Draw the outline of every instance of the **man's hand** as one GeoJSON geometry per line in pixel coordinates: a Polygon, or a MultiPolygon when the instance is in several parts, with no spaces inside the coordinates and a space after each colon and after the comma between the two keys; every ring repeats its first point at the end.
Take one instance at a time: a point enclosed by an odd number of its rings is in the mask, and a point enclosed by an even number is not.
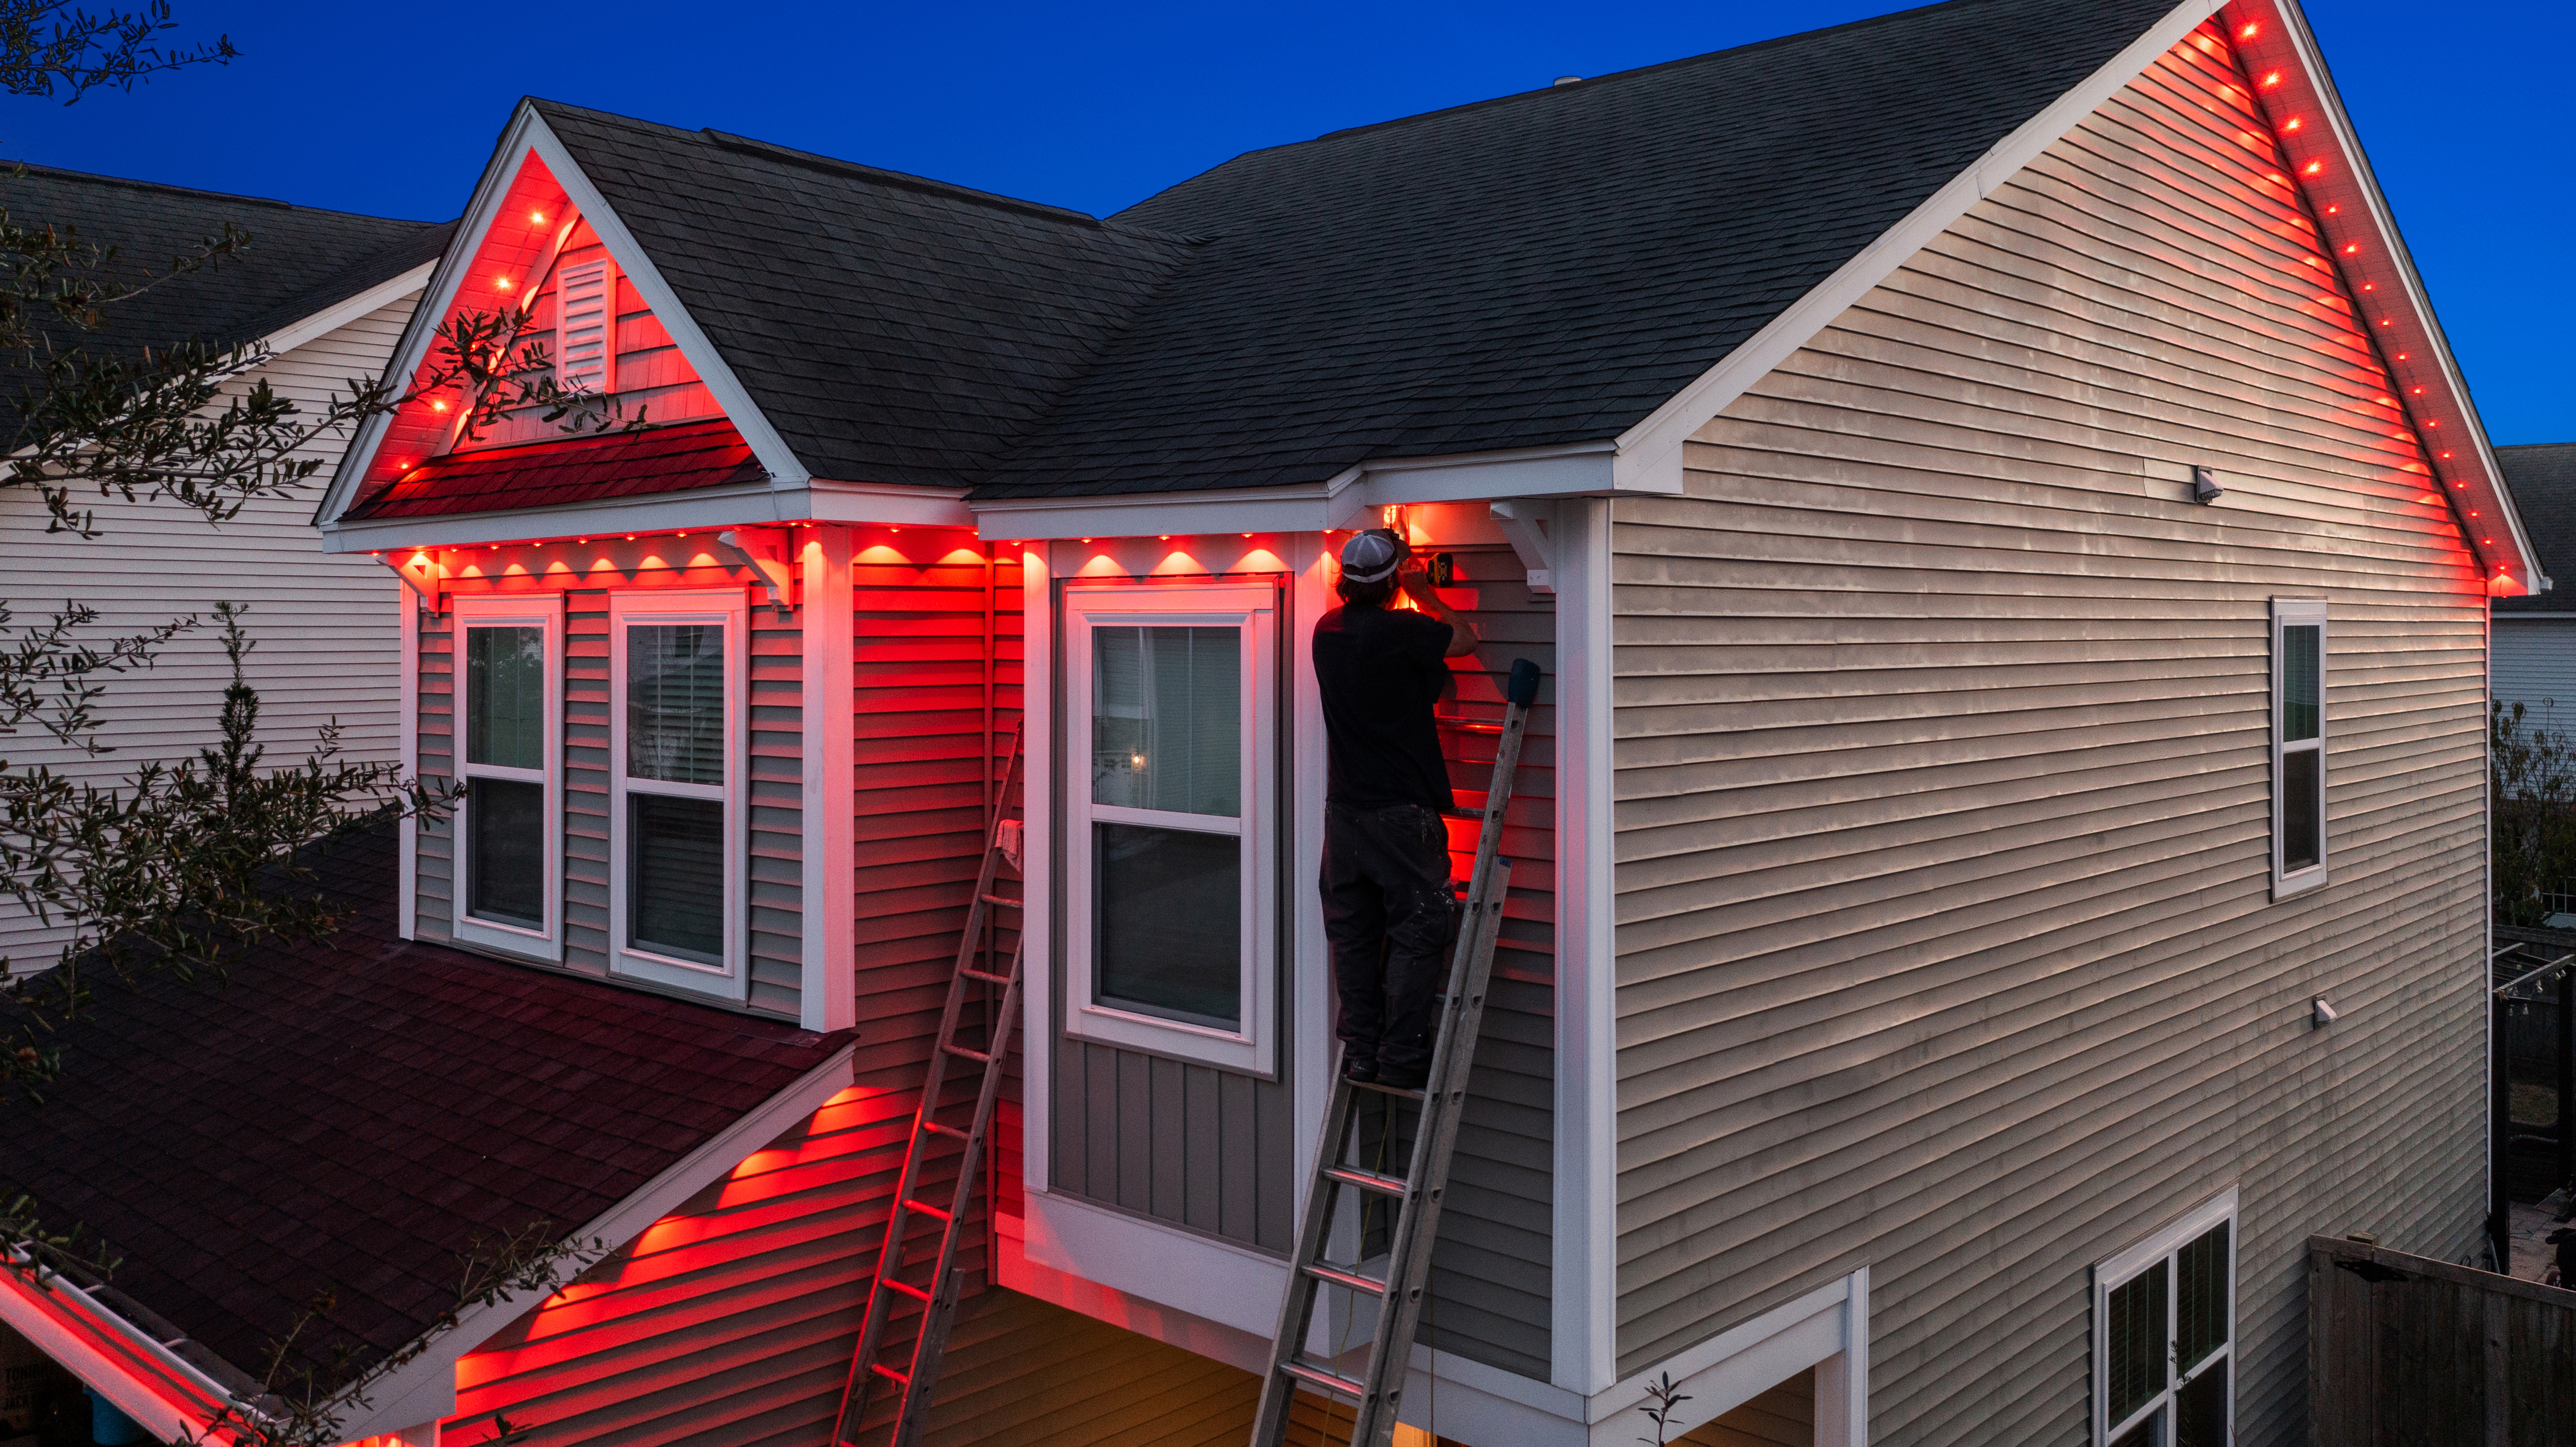
{"type": "Polygon", "coordinates": [[[1398,581],[1400,591],[1428,614],[1449,625],[1453,631],[1445,652],[1447,657],[1461,657],[1473,653],[1477,645],[1477,638],[1467,619],[1438,596],[1427,567],[1419,561],[1409,561],[1399,570],[1398,581]]]}

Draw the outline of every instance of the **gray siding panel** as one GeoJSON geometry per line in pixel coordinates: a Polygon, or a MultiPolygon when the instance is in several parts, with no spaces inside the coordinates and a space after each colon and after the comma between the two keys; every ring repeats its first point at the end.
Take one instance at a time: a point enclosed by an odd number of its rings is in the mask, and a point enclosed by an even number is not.
{"type": "Polygon", "coordinates": [[[1629,1373],[1866,1262],[1872,1268],[1874,1436],[1923,1444],[2078,1441],[2086,1405],[2089,1268],[2230,1183],[2241,1189],[2239,1441],[2288,1442],[2300,1434],[2302,1238],[2364,1228],[2405,1249],[2457,1259],[2480,1222],[2484,589],[2344,301],[2321,298],[2313,226],[2276,183],[2232,64],[2186,44],[1980,205],[1698,435],[1683,497],[1617,503],[1614,546],[1619,1095],[1618,1367],[1629,1373]],[[2268,599],[2328,598],[2329,885],[2275,904],[2269,894],[2268,599]],[[2214,509],[2182,500],[2189,465],[2212,465],[2230,491],[2214,509]],[[2307,1002],[2325,993],[2344,1013],[2330,1032],[2309,1029],[2307,1002]]]}
{"type": "Polygon", "coordinates": [[[564,966],[577,972],[603,978],[609,973],[610,649],[607,590],[567,590],[564,728],[563,861],[566,920],[564,966]]]}
{"type": "Polygon", "coordinates": [[[2501,614],[2493,619],[2490,696],[2498,704],[2524,703],[2531,722],[2564,731],[2576,728],[2576,618],[2519,618],[2501,614]]]}

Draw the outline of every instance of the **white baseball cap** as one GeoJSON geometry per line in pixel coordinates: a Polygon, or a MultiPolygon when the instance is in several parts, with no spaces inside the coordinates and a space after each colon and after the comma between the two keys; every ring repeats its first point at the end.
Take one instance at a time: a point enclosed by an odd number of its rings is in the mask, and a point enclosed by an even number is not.
{"type": "Polygon", "coordinates": [[[1359,532],[1346,542],[1340,554],[1340,567],[1344,578],[1357,583],[1376,583],[1394,574],[1410,554],[1410,548],[1398,534],[1387,528],[1373,528],[1359,532]]]}

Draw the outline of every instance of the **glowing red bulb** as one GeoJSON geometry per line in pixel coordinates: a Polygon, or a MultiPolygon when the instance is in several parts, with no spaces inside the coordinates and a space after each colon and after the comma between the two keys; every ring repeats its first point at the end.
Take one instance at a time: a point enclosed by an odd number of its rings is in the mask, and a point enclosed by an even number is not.
{"type": "Polygon", "coordinates": [[[2360,249],[2358,243],[2352,243],[2347,245],[2344,249],[2345,254],[2350,255],[2357,254],[2360,249]]]}
{"type": "Polygon", "coordinates": [[[2303,173],[2310,176],[2321,174],[2322,170],[2322,161],[2312,161],[2303,169],[2303,173]]]}
{"type": "Polygon", "coordinates": [[[2276,71],[2267,74],[2262,83],[2267,86],[2271,86],[2279,84],[2282,78],[2280,73],[2276,71]]]}
{"type": "Polygon", "coordinates": [[[504,277],[498,279],[496,283],[499,289],[508,290],[512,288],[513,284],[510,279],[504,277]]]}
{"type": "Polygon", "coordinates": [[[2258,32],[2258,26],[2250,23],[2243,26],[2239,32],[2240,39],[2252,39],[2258,32]]]}
{"type": "Polygon", "coordinates": [[[2410,390],[2412,395],[2421,395],[2424,389],[2420,386],[2416,386],[2410,390]]]}
{"type": "Polygon", "coordinates": [[[2289,131],[2295,131],[2300,129],[2302,122],[2300,118],[2293,118],[2285,123],[2284,130],[2289,131]]]}
{"type": "Polygon", "coordinates": [[[2331,215],[2339,214],[2339,206],[2328,206],[2326,214],[2331,215]]]}
{"type": "MultiPolygon", "coordinates": [[[[2452,453],[2448,451],[2444,451],[2439,454],[2440,458],[2447,460],[2452,457],[2452,453]]],[[[2456,486],[2462,484],[2454,484],[2456,486]]]]}
{"type": "Polygon", "coordinates": [[[447,403],[441,400],[434,400],[431,404],[433,411],[444,413],[447,409],[447,403]]]}
{"type": "Polygon", "coordinates": [[[2366,292],[2375,290],[2375,284],[2365,283],[2362,289],[2366,292]]]}
{"type": "Polygon", "coordinates": [[[530,218],[532,222],[542,223],[547,219],[545,213],[541,211],[530,212],[530,218]]]}

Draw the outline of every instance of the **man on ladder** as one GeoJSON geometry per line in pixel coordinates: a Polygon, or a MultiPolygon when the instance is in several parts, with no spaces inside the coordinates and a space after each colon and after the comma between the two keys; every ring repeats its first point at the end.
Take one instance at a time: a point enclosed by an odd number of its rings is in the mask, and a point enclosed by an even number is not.
{"type": "Polygon", "coordinates": [[[1465,618],[1438,597],[1429,576],[1394,530],[1370,529],[1357,534],[1342,548],[1337,589],[1344,605],[1323,615],[1312,634],[1312,655],[1326,728],[1328,767],[1320,893],[1338,1000],[1344,1075],[1353,1082],[1419,1089],[1431,1065],[1434,998],[1445,971],[1451,920],[1450,863],[1444,814],[1454,803],[1434,720],[1434,704],[1451,681],[1444,660],[1473,653],[1478,640],[1465,618]],[[1399,611],[1388,606],[1398,589],[1424,611],[1399,611]]]}

